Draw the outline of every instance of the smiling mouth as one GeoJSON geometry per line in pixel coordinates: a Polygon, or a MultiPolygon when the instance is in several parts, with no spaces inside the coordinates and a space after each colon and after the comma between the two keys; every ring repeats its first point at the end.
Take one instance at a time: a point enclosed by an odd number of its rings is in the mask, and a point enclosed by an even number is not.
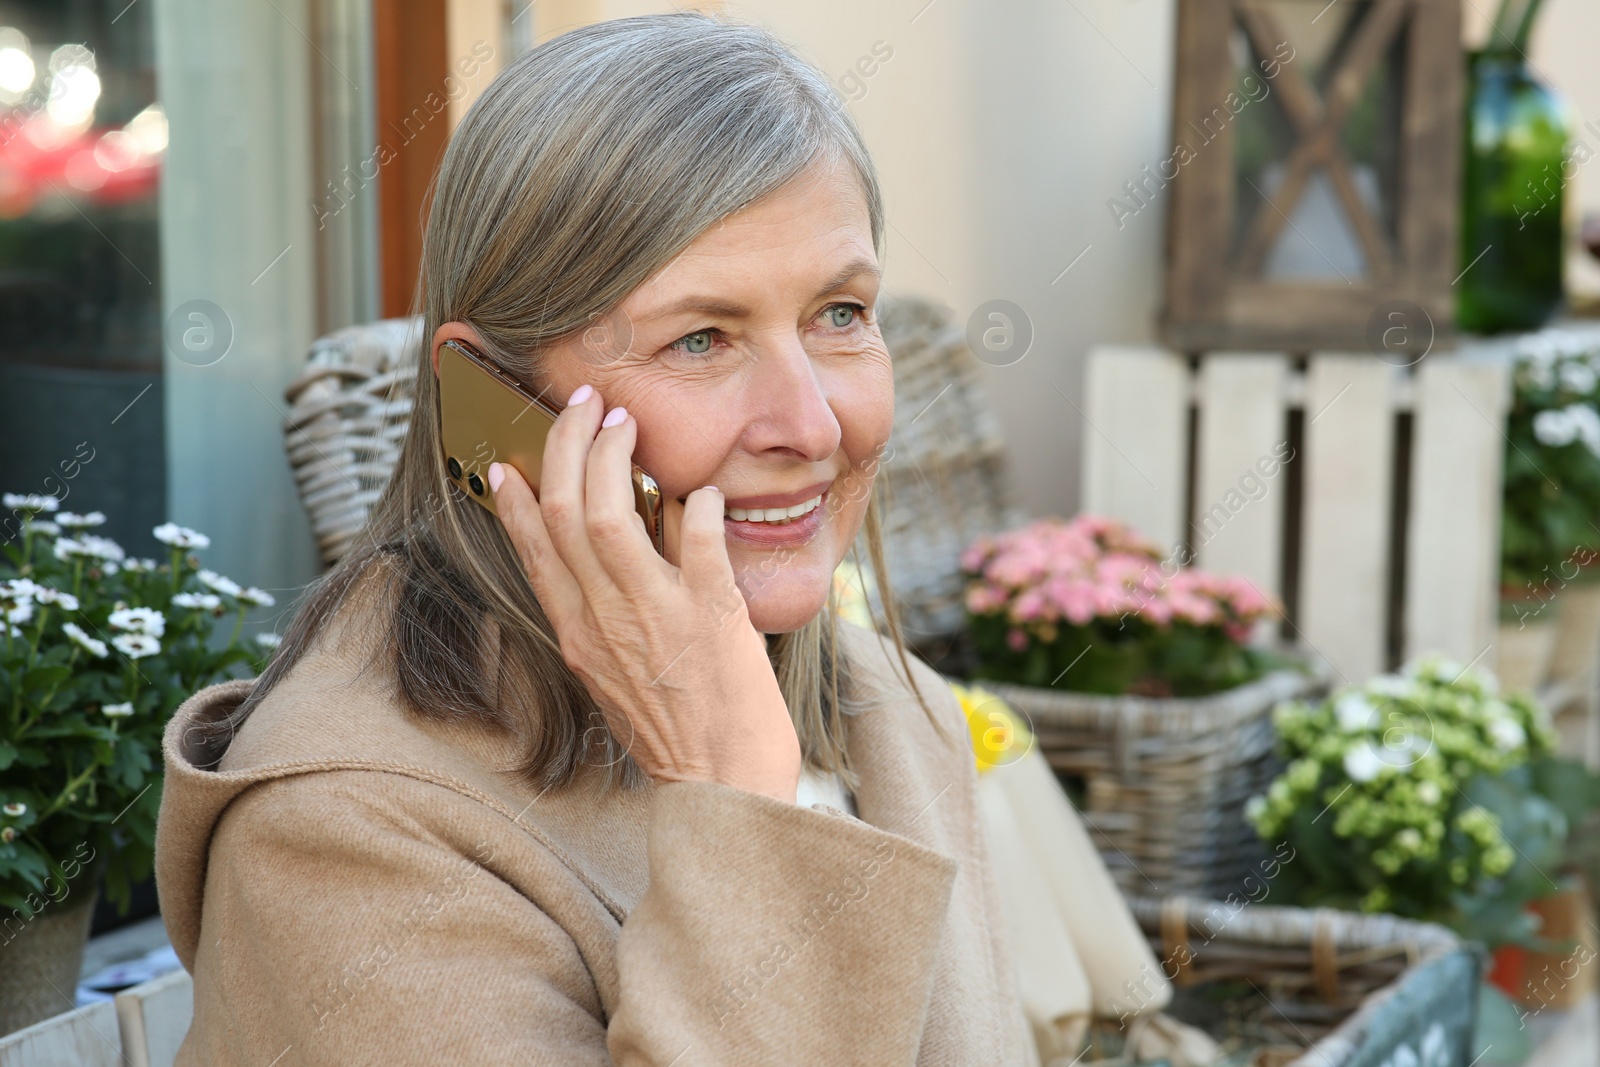
{"type": "Polygon", "coordinates": [[[763,508],[725,507],[725,517],[735,521],[757,522],[775,525],[786,525],[804,516],[821,505],[822,493],[791,507],[763,508]]]}

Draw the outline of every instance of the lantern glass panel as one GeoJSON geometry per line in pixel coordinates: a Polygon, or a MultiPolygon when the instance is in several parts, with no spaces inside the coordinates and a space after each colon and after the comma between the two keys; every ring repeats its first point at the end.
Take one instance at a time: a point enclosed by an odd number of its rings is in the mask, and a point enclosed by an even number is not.
{"type": "Polygon", "coordinates": [[[1269,280],[1343,282],[1372,281],[1388,268],[1396,243],[1401,73],[1406,31],[1398,32],[1363,63],[1363,28],[1377,5],[1369,0],[1266,0],[1253,6],[1258,13],[1254,38],[1239,20],[1230,39],[1238,98],[1226,110],[1233,111],[1235,166],[1232,261],[1241,275],[1269,280]],[[1315,131],[1324,120],[1333,123],[1332,152],[1314,150],[1315,131]],[[1342,82],[1359,87],[1350,100],[1335,98],[1342,82]]]}

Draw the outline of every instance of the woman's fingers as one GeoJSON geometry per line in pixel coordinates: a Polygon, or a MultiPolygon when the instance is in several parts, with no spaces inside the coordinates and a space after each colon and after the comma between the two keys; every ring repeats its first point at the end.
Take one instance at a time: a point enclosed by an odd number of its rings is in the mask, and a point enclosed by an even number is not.
{"type": "Polygon", "coordinates": [[[611,580],[596,555],[587,529],[586,510],[588,457],[603,413],[602,400],[590,387],[584,385],[557,418],[547,437],[542,461],[538,507],[551,544],[580,586],[587,592],[597,592],[611,580]]]}
{"type": "Polygon", "coordinates": [[[620,591],[634,599],[670,573],[671,568],[657,553],[636,510],[632,481],[632,455],[637,439],[637,423],[620,406],[607,413],[588,456],[585,513],[588,532],[598,559],[620,591]]]}
{"type": "Polygon", "coordinates": [[[553,546],[543,520],[539,503],[525,480],[514,466],[504,463],[493,463],[489,469],[489,479],[498,515],[508,533],[537,599],[557,629],[581,607],[583,594],[577,582],[553,546]]]}
{"type": "Polygon", "coordinates": [[[724,497],[718,487],[706,486],[691,492],[686,499],[680,530],[680,569],[683,581],[689,588],[719,599],[719,614],[729,614],[744,604],[738,591],[726,545],[724,497]]]}

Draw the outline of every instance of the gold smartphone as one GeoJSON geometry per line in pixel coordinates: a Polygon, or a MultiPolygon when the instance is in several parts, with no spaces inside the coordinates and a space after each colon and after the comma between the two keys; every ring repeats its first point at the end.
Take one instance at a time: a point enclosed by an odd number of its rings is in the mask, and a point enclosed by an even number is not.
{"type": "MultiPolygon", "coordinates": [[[[489,362],[468,343],[453,339],[440,346],[438,370],[440,388],[443,458],[448,476],[472,499],[493,513],[497,510],[488,484],[488,466],[494,462],[511,463],[537,493],[545,441],[558,412],[489,362]]],[[[636,509],[657,553],[664,555],[662,495],[655,480],[636,465],[631,466],[636,509]]]]}

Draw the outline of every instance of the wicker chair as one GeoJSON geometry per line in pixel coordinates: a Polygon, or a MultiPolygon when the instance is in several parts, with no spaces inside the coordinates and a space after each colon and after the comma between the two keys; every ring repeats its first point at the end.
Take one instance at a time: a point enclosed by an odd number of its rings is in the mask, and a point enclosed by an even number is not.
{"type": "MultiPolygon", "coordinates": [[[[977,365],[948,309],[915,297],[885,297],[879,304],[881,330],[895,361],[896,426],[879,473],[884,503],[886,558],[908,636],[919,641],[956,633],[962,622],[959,552],[976,537],[1014,524],[1020,518],[1006,500],[999,428],[979,389],[977,365]]],[[[285,425],[286,451],[325,564],[333,564],[348,550],[392,472],[411,411],[422,319],[407,317],[347,328],[318,339],[311,347],[304,372],[285,390],[290,409],[285,425]]]]}

